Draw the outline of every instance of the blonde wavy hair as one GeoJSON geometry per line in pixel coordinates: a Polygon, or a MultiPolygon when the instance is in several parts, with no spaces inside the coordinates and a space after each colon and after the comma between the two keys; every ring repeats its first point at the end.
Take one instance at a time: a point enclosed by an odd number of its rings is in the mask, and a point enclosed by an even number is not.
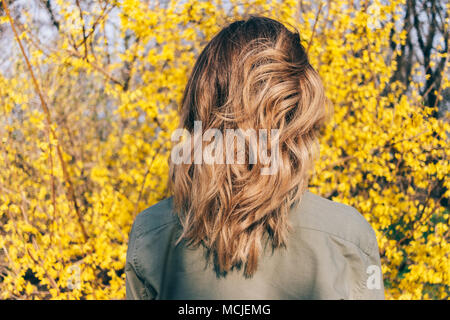
{"type": "MultiPolygon", "coordinates": [[[[307,187],[313,168],[313,163],[318,153],[318,133],[330,114],[331,106],[325,96],[320,77],[310,64],[298,32],[289,31],[283,24],[266,17],[252,16],[247,19],[234,22],[222,29],[206,46],[198,58],[188,81],[181,104],[180,127],[190,132],[194,132],[194,121],[202,121],[203,132],[212,127],[224,131],[228,129],[279,129],[279,166],[274,175],[260,175],[261,163],[252,164],[248,163],[249,151],[245,154],[247,164],[218,164],[170,163],[169,185],[173,195],[174,210],[180,219],[183,229],[177,243],[183,239],[193,246],[202,245],[207,248],[207,261],[212,257],[216,272],[222,276],[234,268],[244,267],[244,276],[251,277],[257,269],[259,256],[264,246],[264,237],[270,241],[273,249],[286,247],[290,228],[288,218],[289,212],[300,200],[307,187]]],[[[245,142],[248,151],[253,147],[247,136],[245,142]]]]}

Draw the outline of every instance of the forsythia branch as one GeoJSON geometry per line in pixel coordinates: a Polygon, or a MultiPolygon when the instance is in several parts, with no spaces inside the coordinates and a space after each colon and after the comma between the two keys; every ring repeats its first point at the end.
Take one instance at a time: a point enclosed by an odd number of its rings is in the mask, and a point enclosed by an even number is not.
{"type": "Polygon", "coordinates": [[[67,185],[68,190],[67,190],[69,198],[70,198],[74,206],[78,219],[81,230],[85,241],[88,239],[88,236],[83,223],[81,214],[80,209],[78,205],[73,186],[67,168],[66,163],[63,157],[62,149],[57,136],[56,133],[51,126],[51,121],[50,112],[47,104],[41,91],[38,83],[33,71],[30,63],[15,27],[14,22],[10,13],[7,1],[2,1],[3,7],[6,14],[8,18],[15,37],[19,46],[31,76],[36,91],[38,95],[43,109],[46,116],[47,125],[51,133],[55,139],[58,145],[56,145],[58,157],[61,163],[64,178],[67,185]]]}

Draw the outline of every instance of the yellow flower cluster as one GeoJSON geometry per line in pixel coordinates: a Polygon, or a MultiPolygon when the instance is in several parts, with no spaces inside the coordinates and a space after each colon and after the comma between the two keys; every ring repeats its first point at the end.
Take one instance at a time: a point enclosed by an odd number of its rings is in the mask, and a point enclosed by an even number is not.
{"type": "MultiPolygon", "coordinates": [[[[136,0],[110,1],[92,1],[89,11],[66,1],[57,0],[57,26],[51,41],[43,39],[36,21],[24,7],[21,20],[14,22],[49,111],[49,118],[37,94],[30,72],[15,41],[9,69],[0,68],[0,299],[122,299],[125,295],[124,265],[130,228],[137,213],[167,196],[168,157],[171,146],[170,136],[178,123],[177,106],[182,96],[189,72],[205,43],[227,22],[249,14],[266,15],[298,28],[312,65],[319,71],[334,107],[334,119],[324,128],[321,140],[321,155],[310,184],[311,191],[357,208],[375,228],[379,244],[387,297],[393,299],[449,299],[450,283],[449,211],[444,205],[450,194],[449,172],[448,121],[431,116],[436,106],[424,106],[418,92],[421,82],[414,83],[408,93],[401,83],[389,81],[396,68],[396,51],[390,51],[391,18],[398,18],[405,1],[392,0],[387,5],[375,0],[368,10],[356,10],[351,1],[329,1],[323,6],[313,1],[264,1],[169,1],[161,4],[136,0]]],[[[11,27],[9,19],[2,15],[0,25],[4,29],[11,27]]],[[[405,33],[395,33],[394,42],[405,42],[405,33]]],[[[449,86],[448,76],[444,76],[442,90],[449,86]]]]}

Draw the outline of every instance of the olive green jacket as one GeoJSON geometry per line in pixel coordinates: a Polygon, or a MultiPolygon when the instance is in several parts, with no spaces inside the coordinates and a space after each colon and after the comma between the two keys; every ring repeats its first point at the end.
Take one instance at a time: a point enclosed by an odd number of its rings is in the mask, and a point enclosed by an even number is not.
{"type": "Polygon", "coordinates": [[[267,246],[259,260],[257,270],[253,277],[245,278],[240,270],[233,270],[224,277],[218,277],[211,264],[207,265],[203,246],[193,248],[187,247],[183,241],[175,246],[174,244],[181,230],[179,221],[172,209],[172,198],[161,201],[140,213],[135,220],[130,234],[125,271],[126,275],[126,299],[319,299],[384,299],[384,289],[381,271],[379,251],[374,231],[362,215],[353,207],[335,202],[306,191],[298,207],[290,212],[289,219],[292,227],[286,248],[272,251],[271,246],[267,246]]]}

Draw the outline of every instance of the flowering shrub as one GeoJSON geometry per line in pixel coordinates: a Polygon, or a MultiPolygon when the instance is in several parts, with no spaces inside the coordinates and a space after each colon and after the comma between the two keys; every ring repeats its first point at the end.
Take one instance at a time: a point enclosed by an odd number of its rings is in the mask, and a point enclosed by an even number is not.
{"type": "MultiPolygon", "coordinates": [[[[158,4],[135,0],[75,2],[56,0],[48,8],[11,5],[11,20],[4,10],[0,19],[3,39],[9,37],[8,60],[0,68],[0,297],[16,299],[121,299],[125,296],[124,264],[130,227],[138,212],[168,196],[167,184],[170,135],[178,125],[177,108],[189,73],[199,52],[210,38],[226,23],[250,13],[267,15],[298,28],[312,64],[321,76],[334,107],[334,117],[323,131],[320,158],[310,185],[310,191],[357,208],[375,228],[378,237],[387,297],[394,299],[448,299],[450,282],[449,213],[448,209],[449,181],[448,114],[443,118],[434,117],[435,106],[424,105],[419,89],[426,77],[420,74],[420,65],[413,66],[412,89],[390,79],[395,71],[397,50],[391,48],[390,37],[400,46],[405,40],[405,32],[395,32],[395,21],[406,1],[394,0],[385,5],[375,0],[367,11],[355,8],[352,1],[329,1],[325,8],[314,1],[280,1],[170,1],[158,4]],[[50,17],[44,27],[32,14],[37,11],[50,17]],[[11,24],[15,26],[18,38],[14,39],[11,24]]],[[[447,63],[444,68],[441,90],[448,87],[447,63]]]]}

